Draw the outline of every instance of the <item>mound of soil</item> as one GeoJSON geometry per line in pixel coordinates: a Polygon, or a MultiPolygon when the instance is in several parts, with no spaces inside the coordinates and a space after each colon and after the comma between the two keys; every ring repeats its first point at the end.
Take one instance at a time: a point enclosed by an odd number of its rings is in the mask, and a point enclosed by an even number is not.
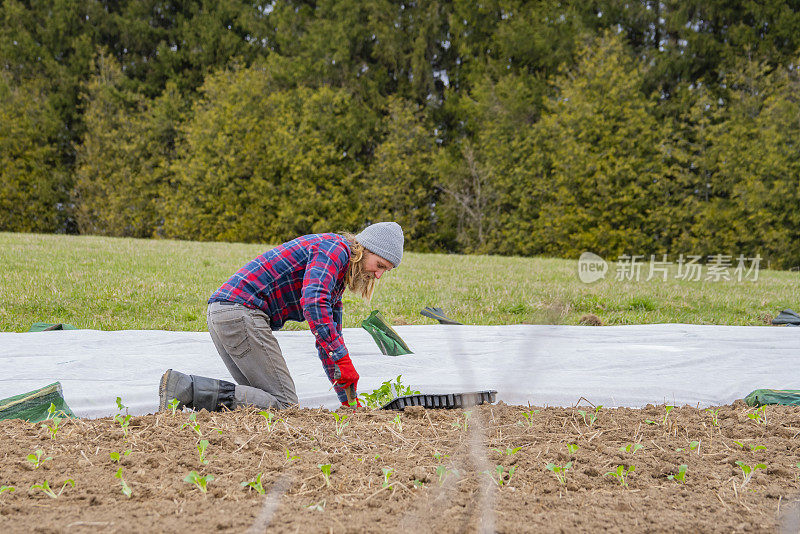
{"type": "Polygon", "coordinates": [[[800,408],[768,407],[761,414],[739,402],[714,412],[688,407],[649,406],[644,409],[538,408],[505,405],[481,406],[465,411],[408,409],[404,412],[296,409],[273,413],[271,420],[254,410],[214,413],[163,413],[131,418],[127,430],[112,419],[62,421],[53,439],[47,427],[17,420],[0,422],[0,486],[14,486],[0,493],[0,528],[5,532],[163,531],[304,532],[477,532],[563,531],[676,532],[773,532],[782,528],[795,533],[800,522],[797,510],[800,408]],[[208,479],[205,491],[184,479],[193,471],[208,479]],[[26,457],[42,450],[39,468],[26,457]],[[263,494],[247,485],[259,476],[263,494]],[[46,480],[55,498],[38,489],[46,480]],[[131,491],[130,498],[123,493],[123,479],[131,491]],[[208,442],[202,459],[198,445],[208,442]],[[109,453],[119,453],[119,463],[109,453]]]}

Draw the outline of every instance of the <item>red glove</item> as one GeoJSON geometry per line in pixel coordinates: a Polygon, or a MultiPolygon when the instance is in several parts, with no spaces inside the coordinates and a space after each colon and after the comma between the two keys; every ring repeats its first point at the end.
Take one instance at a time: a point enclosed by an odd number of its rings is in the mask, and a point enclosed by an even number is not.
{"type": "Polygon", "coordinates": [[[346,355],[334,363],[334,383],[345,388],[352,384],[354,391],[357,387],[357,383],[360,378],[353,365],[349,355],[346,355]]]}

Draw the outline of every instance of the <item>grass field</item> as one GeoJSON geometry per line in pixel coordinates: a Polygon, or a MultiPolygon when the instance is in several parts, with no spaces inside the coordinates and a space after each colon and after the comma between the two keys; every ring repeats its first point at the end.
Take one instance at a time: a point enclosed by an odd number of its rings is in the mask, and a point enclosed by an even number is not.
{"type": "MultiPolygon", "coordinates": [[[[672,322],[701,324],[766,325],[781,309],[800,307],[800,273],[760,270],[757,281],[688,281],[675,279],[674,265],[667,281],[657,278],[646,282],[646,269],[640,281],[616,281],[613,263],[606,278],[587,286],[577,276],[577,261],[559,259],[405,253],[402,265],[384,277],[370,306],[345,292],[345,327],[356,327],[371,309],[380,309],[394,324],[429,324],[433,321],[418,314],[424,306],[441,306],[449,316],[466,324],[579,324],[586,313],[598,316],[604,325],[672,322]]],[[[267,249],[269,245],[148,240],[79,236],[0,233],[0,330],[24,332],[36,321],[72,323],[76,327],[107,330],[128,329],[205,330],[206,298],[238,268],[267,249]]],[[[286,329],[306,329],[306,324],[288,323],[286,329]]]]}

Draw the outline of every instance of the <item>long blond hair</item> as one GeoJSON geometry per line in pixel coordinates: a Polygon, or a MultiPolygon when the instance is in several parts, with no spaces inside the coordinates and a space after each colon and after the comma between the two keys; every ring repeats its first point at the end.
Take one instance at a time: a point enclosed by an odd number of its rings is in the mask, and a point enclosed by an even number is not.
{"type": "Polygon", "coordinates": [[[349,264],[345,276],[345,283],[347,288],[351,291],[359,295],[368,303],[370,303],[376,286],[376,279],[364,271],[364,266],[366,259],[366,250],[364,246],[356,241],[355,237],[352,233],[343,232],[342,234],[349,243],[351,250],[351,254],[349,264]]]}

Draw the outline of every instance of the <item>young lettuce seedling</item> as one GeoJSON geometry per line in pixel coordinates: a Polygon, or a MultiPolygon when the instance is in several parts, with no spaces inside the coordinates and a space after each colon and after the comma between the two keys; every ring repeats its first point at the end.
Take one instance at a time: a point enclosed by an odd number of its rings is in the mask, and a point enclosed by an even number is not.
{"type": "Polygon", "coordinates": [[[171,409],[171,413],[173,417],[174,417],[178,407],[179,403],[178,398],[174,398],[166,405],[171,409]]]}
{"type": "Polygon", "coordinates": [[[389,478],[394,472],[394,470],[390,468],[383,468],[382,470],[384,478],[383,481],[382,487],[384,488],[389,487],[387,488],[392,489],[392,487],[389,483],[389,478]]]}
{"type": "Polygon", "coordinates": [[[196,421],[196,413],[192,412],[189,416],[189,421],[185,422],[181,427],[182,429],[188,426],[194,430],[198,435],[198,436],[202,436],[202,432],[200,429],[200,425],[196,421]]]}
{"type": "Polygon", "coordinates": [[[285,451],[286,457],[286,461],[289,462],[293,461],[300,458],[299,456],[294,455],[293,456],[287,448],[285,451]]]}
{"type": "Polygon", "coordinates": [[[49,457],[42,459],[44,452],[42,449],[37,449],[34,454],[30,454],[26,457],[28,461],[33,464],[34,469],[38,469],[42,465],[43,465],[45,461],[52,460],[52,457],[49,457]]]}
{"type": "Polygon", "coordinates": [[[462,428],[465,432],[468,428],[468,421],[471,416],[472,411],[465,411],[464,414],[463,424],[459,418],[450,425],[455,428],[461,430],[462,428]]]}
{"type": "Polygon", "coordinates": [[[631,472],[635,471],[635,466],[631,465],[627,467],[627,470],[623,465],[619,465],[615,471],[611,471],[604,474],[604,476],[613,475],[620,483],[620,484],[627,487],[626,476],[631,472]]]}
{"type": "Polygon", "coordinates": [[[595,409],[593,413],[589,414],[589,419],[587,422],[587,412],[584,410],[579,410],[577,411],[583,418],[584,423],[589,427],[593,426],[593,425],[599,415],[599,411],[604,407],[602,405],[598,405],[595,409]]]}
{"type": "Polygon", "coordinates": [[[7,491],[10,493],[15,492],[15,488],[14,486],[10,486],[2,485],[4,486],[0,486],[0,495],[5,492],[7,491]]]}
{"type": "Polygon", "coordinates": [[[120,462],[120,461],[123,456],[126,457],[130,455],[132,451],[132,449],[127,449],[129,450],[126,450],[121,454],[117,452],[110,452],[109,455],[112,462],[120,462]]]}
{"type": "Polygon", "coordinates": [[[685,463],[678,466],[678,473],[675,475],[669,475],[666,477],[670,480],[674,480],[679,483],[685,483],[685,475],[688,467],[685,463]]]}
{"type": "Polygon", "coordinates": [[[114,477],[119,479],[121,484],[121,490],[124,495],[129,498],[131,497],[132,491],[130,487],[125,480],[122,475],[123,467],[119,467],[114,477]]]}
{"type": "Polygon", "coordinates": [[[560,466],[554,463],[550,463],[546,465],[546,469],[552,472],[556,477],[560,484],[566,484],[566,477],[567,473],[572,466],[572,462],[568,462],[566,465],[560,466]]]}
{"type": "Polygon", "coordinates": [[[456,468],[450,469],[443,465],[438,465],[435,472],[438,479],[440,487],[451,473],[452,474],[457,477],[459,476],[459,472],[456,468]]]}
{"type": "Polygon", "coordinates": [[[766,426],[767,425],[766,406],[767,405],[763,405],[753,413],[747,414],[747,417],[752,420],[759,424],[766,426]]]}
{"type": "Polygon", "coordinates": [[[35,484],[31,486],[30,491],[36,489],[40,490],[48,496],[54,499],[58,498],[62,493],[67,485],[69,485],[74,488],[75,484],[74,479],[66,479],[58,493],[56,493],[51,489],[47,480],[40,484],[35,484]]]}
{"type": "Polygon", "coordinates": [[[263,486],[261,480],[262,474],[263,473],[259,472],[254,480],[249,482],[242,482],[241,486],[250,488],[254,490],[261,495],[265,495],[265,490],[263,486]]]}
{"type": "Polygon", "coordinates": [[[332,464],[318,464],[318,466],[321,471],[327,487],[331,486],[330,485],[330,479],[332,464]]]}
{"type": "Polygon", "coordinates": [[[580,447],[576,444],[567,444],[568,454],[571,456],[575,454],[579,448],[580,447]]]}
{"type": "Polygon", "coordinates": [[[669,405],[665,405],[665,410],[666,412],[664,418],[662,422],[662,425],[665,425],[668,417],[670,413],[674,408],[674,406],[669,405]]]}
{"type": "Polygon", "coordinates": [[[631,443],[627,445],[621,447],[618,449],[622,452],[626,452],[634,454],[637,451],[643,448],[643,446],[639,443],[631,443]]]}
{"type": "MultiPolygon", "coordinates": [[[[51,439],[55,439],[58,431],[60,423],[62,419],[59,417],[54,415],[49,419],[52,423],[49,425],[45,423],[41,424],[41,428],[45,428],[49,431],[51,439]]],[[[54,406],[51,402],[51,408],[54,408],[54,406]]]]}
{"type": "Polygon", "coordinates": [[[197,449],[199,453],[200,458],[200,462],[206,466],[209,462],[205,457],[205,452],[209,444],[208,440],[201,440],[197,446],[197,449]]]}
{"type": "Polygon", "coordinates": [[[393,421],[397,427],[399,432],[402,433],[402,429],[403,427],[401,419],[399,413],[394,419],[393,421]]]}
{"type": "Polygon", "coordinates": [[[734,462],[739,466],[742,471],[743,477],[743,481],[739,488],[745,487],[748,484],[752,477],[758,469],[766,469],[767,467],[765,464],[761,463],[751,466],[741,461],[734,462]]]}
{"type": "Polygon", "coordinates": [[[337,412],[333,412],[332,414],[335,420],[336,426],[336,432],[337,436],[341,436],[345,428],[349,425],[349,421],[345,421],[349,418],[347,414],[340,414],[337,412]]]}
{"type": "Polygon", "coordinates": [[[272,432],[273,428],[272,418],[273,419],[274,418],[274,414],[268,411],[260,411],[259,414],[263,416],[265,420],[266,426],[268,432],[272,432]]]}
{"type": "Polygon", "coordinates": [[[527,425],[529,428],[533,426],[533,417],[534,415],[539,413],[539,410],[534,410],[532,409],[528,411],[523,411],[522,414],[526,421],[527,421],[527,425]]]}
{"type": "Polygon", "coordinates": [[[493,448],[491,449],[495,451],[508,456],[513,456],[523,448],[520,446],[518,447],[513,448],[507,447],[504,452],[502,449],[497,448],[493,448]]]}
{"type": "Polygon", "coordinates": [[[712,419],[712,425],[718,427],[719,425],[718,416],[720,409],[714,410],[712,408],[708,408],[704,411],[711,413],[712,419]]]}
{"type": "Polygon", "coordinates": [[[505,484],[508,484],[516,469],[516,466],[510,467],[506,473],[505,468],[501,465],[497,465],[494,474],[489,471],[484,471],[485,474],[489,475],[495,484],[501,487],[505,484]]]}
{"type": "Polygon", "coordinates": [[[207,491],[207,486],[208,482],[215,480],[212,475],[200,476],[198,472],[192,471],[184,478],[184,482],[190,483],[195,485],[201,492],[206,493],[207,491]]]}

